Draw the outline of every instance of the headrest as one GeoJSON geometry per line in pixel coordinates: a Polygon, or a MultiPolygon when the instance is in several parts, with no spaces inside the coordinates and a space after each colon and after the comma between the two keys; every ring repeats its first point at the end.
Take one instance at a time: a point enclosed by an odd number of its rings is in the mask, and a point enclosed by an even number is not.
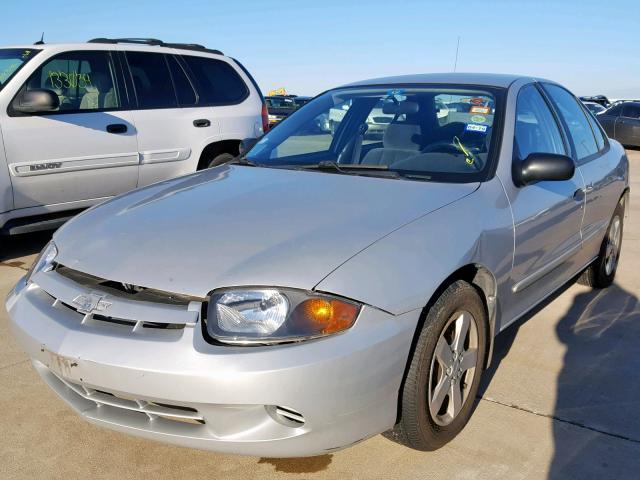
{"type": "Polygon", "coordinates": [[[384,133],[383,140],[383,144],[384,148],[391,148],[405,150],[419,150],[420,146],[418,142],[420,141],[421,129],[419,125],[396,123],[390,123],[387,127],[384,133]]]}

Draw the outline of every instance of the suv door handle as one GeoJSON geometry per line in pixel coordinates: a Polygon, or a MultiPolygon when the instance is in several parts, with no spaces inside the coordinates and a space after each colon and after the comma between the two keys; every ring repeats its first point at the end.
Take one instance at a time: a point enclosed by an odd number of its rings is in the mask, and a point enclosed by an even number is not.
{"type": "Polygon", "coordinates": [[[106,126],[106,131],[109,133],[116,134],[120,134],[125,133],[129,130],[128,129],[127,125],[123,124],[111,124],[106,126]]]}
{"type": "Polygon", "coordinates": [[[206,119],[197,119],[193,121],[193,125],[198,128],[209,127],[211,124],[210,120],[206,119]]]}

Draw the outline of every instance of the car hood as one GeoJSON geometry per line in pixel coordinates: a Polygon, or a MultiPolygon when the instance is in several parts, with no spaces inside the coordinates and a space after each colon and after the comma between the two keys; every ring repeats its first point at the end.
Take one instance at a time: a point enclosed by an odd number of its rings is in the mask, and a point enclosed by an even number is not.
{"type": "Polygon", "coordinates": [[[58,262],[71,268],[110,280],[173,292],[203,297],[214,288],[243,285],[269,285],[311,289],[334,269],[380,238],[411,221],[473,192],[479,184],[444,184],[307,171],[237,166],[224,166],[152,185],[115,198],[76,217],[55,234],[54,239],[59,249],[58,262]]]}

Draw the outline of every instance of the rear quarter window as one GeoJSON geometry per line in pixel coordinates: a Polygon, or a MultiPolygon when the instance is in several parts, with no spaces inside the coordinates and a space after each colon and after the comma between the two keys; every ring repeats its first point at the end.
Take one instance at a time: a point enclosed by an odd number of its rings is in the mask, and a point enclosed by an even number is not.
{"type": "Polygon", "coordinates": [[[177,100],[168,66],[163,54],[142,52],[127,52],[126,55],[135,89],[139,108],[147,109],[170,108],[177,107],[177,100]]]}
{"type": "Polygon", "coordinates": [[[192,78],[197,87],[199,100],[199,104],[210,105],[228,105],[240,103],[249,96],[249,91],[246,85],[234,68],[224,61],[204,57],[182,56],[191,73],[192,78]]]}

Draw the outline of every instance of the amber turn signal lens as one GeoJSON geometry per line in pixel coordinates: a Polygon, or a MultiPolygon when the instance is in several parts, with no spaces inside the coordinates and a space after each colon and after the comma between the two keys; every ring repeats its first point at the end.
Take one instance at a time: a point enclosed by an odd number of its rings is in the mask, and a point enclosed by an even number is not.
{"type": "Polygon", "coordinates": [[[303,309],[306,318],[312,322],[318,327],[322,334],[329,334],[338,332],[350,328],[354,323],[359,311],[359,307],[353,304],[348,303],[333,299],[311,299],[304,302],[303,309]]]}

